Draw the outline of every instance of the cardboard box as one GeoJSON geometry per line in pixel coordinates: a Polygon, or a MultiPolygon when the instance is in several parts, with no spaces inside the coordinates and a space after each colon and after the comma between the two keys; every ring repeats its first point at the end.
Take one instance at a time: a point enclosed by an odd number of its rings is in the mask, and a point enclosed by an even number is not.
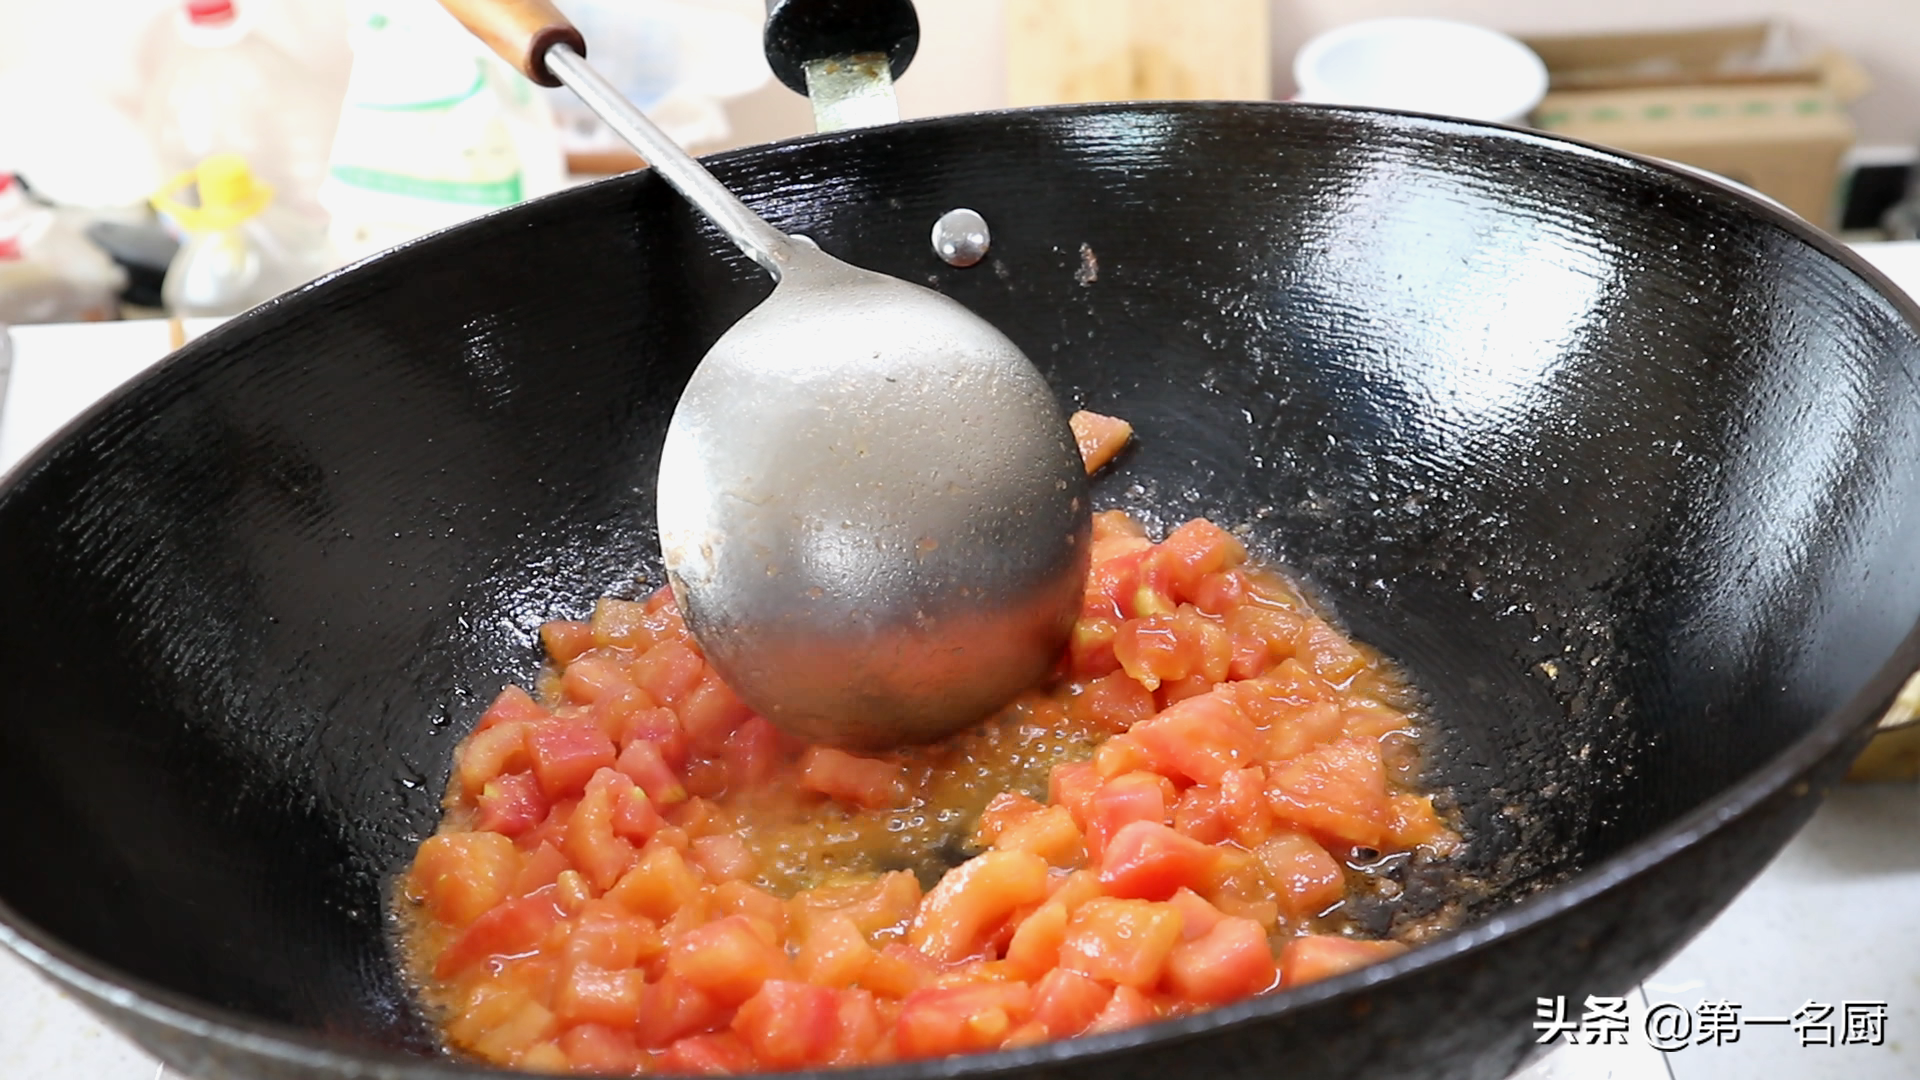
{"type": "Polygon", "coordinates": [[[1814,223],[1831,229],[1836,222],[1841,158],[1856,140],[1846,105],[1866,91],[1866,79],[1857,64],[1836,50],[1812,51],[1800,48],[1780,24],[1755,23],[1691,31],[1540,38],[1525,41],[1549,67],[1550,91],[1532,117],[1535,127],[1709,170],[1771,196],[1814,223]]]}

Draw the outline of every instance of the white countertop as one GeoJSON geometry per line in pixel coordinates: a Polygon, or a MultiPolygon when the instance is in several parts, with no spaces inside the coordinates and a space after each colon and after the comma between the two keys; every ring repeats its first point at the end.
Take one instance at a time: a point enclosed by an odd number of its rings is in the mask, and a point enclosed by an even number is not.
{"type": "MultiPolygon", "coordinates": [[[[1795,1080],[1893,1080],[1920,1075],[1920,784],[1844,787],[1828,799],[1811,823],[1725,913],[1631,997],[1628,1043],[1623,1046],[1560,1046],[1513,1080],[1743,1080],[1754,1076],[1795,1080]],[[1809,1012],[1802,1027],[1745,1024],[1719,1045],[1697,1041],[1718,1002],[1732,1003],[1745,1018],[1793,1018],[1807,1002],[1830,1005],[1834,1046],[1801,1046],[1803,1037],[1819,1038],[1824,1021],[1809,1012]],[[1664,1054],[1647,1043],[1643,1023],[1647,1008],[1676,1008],[1696,1018],[1695,1039],[1683,1048],[1664,1054]],[[1886,1005],[1882,1045],[1844,1045],[1843,1006],[1849,1001],[1863,1017],[1886,1005]]],[[[12,377],[0,376],[0,473],[102,395],[165,355],[169,342],[164,322],[14,328],[12,377]]],[[[0,1078],[7,1080],[180,1080],[4,951],[0,949],[0,1078]]],[[[1860,245],[1859,250],[1903,287],[1920,296],[1920,243],[1860,245]]],[[[1564,990],[1516,985],[1514,993],[1549,1000],[1564,990]]],[[[1582,1002],[1567,1002],[1568,1016],[1578,1020],[1582,1002]]],[[[189,323],[190,336],[213,323],[189,323]]]]}

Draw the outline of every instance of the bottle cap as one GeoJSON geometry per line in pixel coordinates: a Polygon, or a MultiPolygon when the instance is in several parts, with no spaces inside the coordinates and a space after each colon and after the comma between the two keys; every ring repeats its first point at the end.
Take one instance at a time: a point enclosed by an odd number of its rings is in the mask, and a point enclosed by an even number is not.
{"type": "Polygon", "coordinates": [[[234,227],[264,210],[274,196],[271,186],[258,179],[239,155],[229,153],[210,156],[196,168],[178,176],[151,199],[156,210],[171,217],[189,232],[215,231],[234,227]],[[188,206],[175,197],[188,186],[198,186],[199,206],[188,206]]]}
{"type": "Polygon", "coordinates": [[[185,0],[185,10],[189,21],[196,25],[221,25],[232,21],[236,17],[232,0],[185,0]]]}

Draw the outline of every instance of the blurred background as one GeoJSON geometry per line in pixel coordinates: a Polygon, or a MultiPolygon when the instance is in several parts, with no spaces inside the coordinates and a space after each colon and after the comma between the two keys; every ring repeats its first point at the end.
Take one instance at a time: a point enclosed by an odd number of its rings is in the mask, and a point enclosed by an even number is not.
{"type": "MultiPolygon", "coordinates": [[[[429,0],[14,0],[0,6],[0,324],[234,313],[327,270],[478,213],[639,164],[559,92],[538,91],[480,50],[429,0]]],[[[903,118],[1030,104],[1138,98],[1298,98],[1382,105],[1532,125],[1685,163],[1747,185],[1851,240],[1912,238],[1920,218],[1911,196],[1920,111],[1920,4],[1899,0],[1620,0],[1550,4],[1512,0],[919,0],[922,45],[896,90],[903,118]]],[[[812,131],[809,103],[772,80],[759,50],[760,0],[563,0],[600,66],[683,144],[700,153],[812,131]]]]}

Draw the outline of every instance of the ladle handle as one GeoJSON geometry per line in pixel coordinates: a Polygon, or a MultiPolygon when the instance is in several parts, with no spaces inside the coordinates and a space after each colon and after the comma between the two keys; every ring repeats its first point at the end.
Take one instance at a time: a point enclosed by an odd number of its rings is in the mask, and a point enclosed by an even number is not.
{"type": "Polygon", "coordinates": [[[546,53],[556,44],[565,43],[584,58],[586,51],[584,37],[555,5],[547,0],[440,0],[442,6],[504,61],[539,85],[556,87],[562,84],[547,66],[546,53]]]}
{"type": "Polygon", "coordinates": [[[441,4],[497,54],[536,81],[553,79],[552,85],[564,84],[665,179],[751,258],[779,280],[792,261],[795,242],[755,214],[710,173],[647,119],[644,114],[585,62],[581,35],[552,4],[543,0],[440,0],[441,4]]]}
{"type": "Polygon", "coordinates": [[[805,96],[809,91],[804,68],[807,62],[859,54],[886,53],[892,78],[899,79],[916,53],[921,33],[916,10],[911,0],[767,0],[767,16],[763,37],[764,53],[773,72],[785,86],[805,96]]]}

